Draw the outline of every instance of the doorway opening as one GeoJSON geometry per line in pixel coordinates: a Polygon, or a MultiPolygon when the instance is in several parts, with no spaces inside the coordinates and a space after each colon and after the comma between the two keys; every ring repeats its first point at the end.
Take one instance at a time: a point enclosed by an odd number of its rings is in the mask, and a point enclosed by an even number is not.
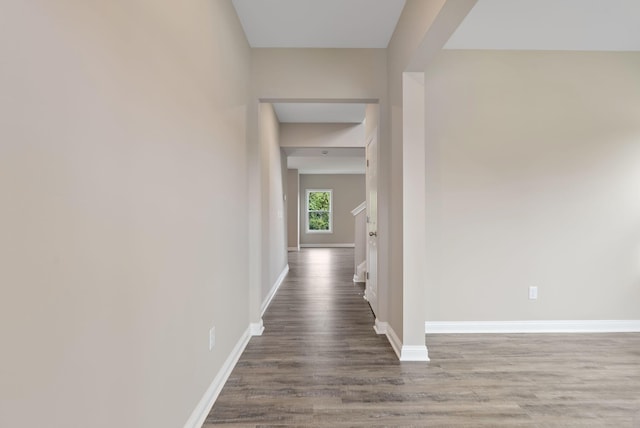
{"type": "Polygon", "coordinates": [[[260,190],[261,224],[261,245],[262,289],[260,295],[263,312],[282,279],[288,251],[297,251],[306,247],[355,247],[358,243],[364,260],[354,260],[354,280],[358,273],[358,266],[364,263],[365,296],[375,314],[380,306],[377,267],[378,244],[377,237],[377,218],[378,208],[377,187],[379,106],[376,100],[261,100],[259,108],[259,162],[253,162],[260,172],[254,175],[260,184],[251,187],[260,190]],[[356,238],[356,220],[353,211],[364,204],[364,229],[359,229],[361,237],[356,238]]]}

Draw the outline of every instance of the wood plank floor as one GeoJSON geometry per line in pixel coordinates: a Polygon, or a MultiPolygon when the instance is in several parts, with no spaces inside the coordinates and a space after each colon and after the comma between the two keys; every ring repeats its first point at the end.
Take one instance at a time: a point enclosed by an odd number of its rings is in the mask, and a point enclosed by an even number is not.
{"type": "Polygon", "coordinates": [[[433,427],[640,427],[640,334],[516,335],[435,335],[426,337],[431,363],[400,363],[384,336],[375,335],[372,327],[374,320],[360,288],[353,284],[353,249],[305,249],[298,253],[290,253],[290,272],[264,317],[266,329],[263,336],[252,338],[204,424],[206,428],[213,426],[253,427],[300,426],[344,427],[349,426],[384,427],[418,426],[433,427]]]}

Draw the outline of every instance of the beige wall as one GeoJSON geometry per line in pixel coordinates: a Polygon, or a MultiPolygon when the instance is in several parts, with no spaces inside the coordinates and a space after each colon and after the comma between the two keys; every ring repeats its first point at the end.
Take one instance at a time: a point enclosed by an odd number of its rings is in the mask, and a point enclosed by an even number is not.
{"type": "Polygon", "coordinates": [[[365,128],[363,124],[317,123],[282,123],[280,129],[280,143],[281,147],[364,147],[365,143],[365,128]]]}
{"type": "Polygon", "coordinates": [[[380,104],[367,104],[365,112],[364,135],[364,146],[366,146],[374,135],[378,136],[379,132],[380,116],[380,104]]]}
{"type": "Polygon", "coordinates": [[[425,330],[423,322],[416,322],[424,308],[425,295],[424,282],[426,272],[424,259],[426,247],[426,204],[425,200],[426,186],[425,152],[425,118],[424,73],[405,73],[403,77],[403,159],[402,163],[403,183],[402,208],[403,220],[403,267],[402,271],[403,291],[403,337],[406,341],[413,337],[418,343],[423,343],[425,330]]]}
{"type": "Polygon", "coordinates": [[[365,174],[317,174],[313,175],[300,174],[300,241],[301,245],[310,244],[355,244],[355,228],[354,217],[350,212],[365,200],[365,174]],[[333,189],[333,234],[306,233],[306,189],[333,189]]]}
{"type": "Polygon", "coordinates": [[[300,240],[300,210],[300,195],[299,191],[300,181],[299,171],[294,169],[289,169],[287,172],[287,234],[288,243],[287,244],[289,249],[299,249],[300,240]]]}
{"type": "Polygon", "coordinates": [[[0,49],[2,53],[0,120],[0,331],[2,343],[0,374],[0,427],[182,427],[248,325],[247,255],[247,224],[245,128],[250,52],[231,2],[117,1],[104,2],[7,0],[2,3],[0,18],[0,49]],[[214,324],[217,329],[216,348],[208,350],[208,330],[214,324]]]}
{"type": "Polygon", "coordinates": [[[640,318],[640,258],[638,238],[640,227],[640,200],[637,193],[640,180],[640,84],[640,53],[481,52],[445,51],[426,72],[426,155],[429,252],[425,318],[430,321],[501,320],[599,320],[640,318]],[[539,286],[539,300],[528,300],[528,286],[539,286]]]}
{"type": "Polygon", "coordinates": [[[302,49],[298,48],[286,49],[261,48],[252,50],[252,84],[257,97],[264,100],[274,99],[377,99],[381,97],[385,88],[386,64],[386,49],[302,49]]]}
{"type": "Polygon", "coordinates": [[[263,261],[262,271],[263,275],[262,286],[262,302],[264,302],[287,264],[286,210],[284,196],[286,192],[286,161],[279,145],[279,123],[272,105],[268,103],[260,103],[260,143],[262,151],[262,196],[263,210],[262,223],[263,261]]]}

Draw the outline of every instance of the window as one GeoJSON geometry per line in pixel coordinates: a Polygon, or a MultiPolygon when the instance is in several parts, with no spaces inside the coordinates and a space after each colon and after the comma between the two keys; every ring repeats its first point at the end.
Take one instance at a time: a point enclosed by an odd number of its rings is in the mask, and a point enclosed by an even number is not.
{"type": "Polygon", "coordinates": [[[307,189],[306,194],[306,233],[332,233],[332,190],[328,190],[324,189],[320,190],[312,189],[307,189]]]}

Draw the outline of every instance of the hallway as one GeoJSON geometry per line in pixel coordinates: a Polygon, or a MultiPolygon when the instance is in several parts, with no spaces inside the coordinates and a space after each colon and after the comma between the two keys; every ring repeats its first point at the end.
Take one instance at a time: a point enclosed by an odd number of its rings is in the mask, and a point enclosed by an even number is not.
{"type": "Polygon", "coordinates": [[[385,337],[374,334],[372,313],[362,297],[362,289],[352,283],[353,267],[353,249],[317,249],[289,253],[290,272],[264,316],[265,330],[263,336],[252,338],[207,419],[203,427],[224,426],[319,426],[546,427],[636,427],[640,406],[640,334],[524,335],[437,335],[428,337],[431,363],[400,363],[385,337]]]}
{"type": "MultiPolygon", "coordinates": [[[[265,331],[261,337],[253,337],[223,390],[206,423],[246,423],[248,427],[260,424],[294,424],[298,425],[325,424],[331,426],[344,421],[344,391],[351,397],[358,388],[366,390],[368,385],[381,385],[399,382],[380,370],[380,367],[398,368],[399,364],[395,354],[384,336],[377,336],[373,330],[374,318],[368,305],[362,296],[364,290],[352,282],[353,272],[353,249],[332,249],[318,248],[289,253],[289,273],[264,316],[265,331]]],[[[361,417],[367,419],[369,414],[349,411],[349,420],[354,423],[361,417]]]]}

